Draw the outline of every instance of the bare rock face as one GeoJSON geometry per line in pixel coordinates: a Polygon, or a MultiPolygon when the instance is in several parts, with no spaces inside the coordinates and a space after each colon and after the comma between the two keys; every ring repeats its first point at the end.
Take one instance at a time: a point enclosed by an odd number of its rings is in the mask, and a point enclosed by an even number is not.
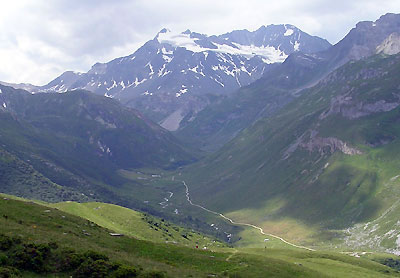
{"type": "Polygon", "coordinates": [[[331,104],[329,110],[325,112],[320,115],[320,119],[323,119],[331,115],[339,114],[348,119],[356,119],[361,117],[370,115],[376,113],[383,112],[387,112],[392,110],[396,108],[400,105],[400,100],[393,102],[388,102],[384,100],[380,100],[372,103],[361,102],[355,101],[351,96],[341,95],[336,97],[331,100],[331,104]]]}
{"type": "Polygon", "coordinates": [[[313,151],[317,151],[322,154],[325,154],[327,151],[331,154],[338,150],[345,154],[350,155],[361,155],[362,153],[361,151],[348,145],[347,143],[337,138],[331,137],[326,138],[316,136],[312,137],[311,137],[309,141],[304,143],[301,143],[300,146],[306,149],[311,152],[313,151]]]}
{"type": "Polygon", "coordinates": [[[400,53],[400,34],[396,32],[394,33],[393,33],[386,39],[377,47],[377,52],[378,54],[381,53],[388,55],[394,55],[400,53]]]}
{"type": "Polygon", "coordinates": [[[318,151],[321,155],[328,154],[326,153],[332,154],[336,151],[340,151],[347,155],[359,155],[363,154],[362,151],[350,146],[348,143],[334,137],[322,137],[318,136],[318,131],[314,130],[309,130],[303,134],[294,142],[288,148],[283,155],[282,159],[285,160],[299,147],[303,148],[311,152],[318,151]]]}

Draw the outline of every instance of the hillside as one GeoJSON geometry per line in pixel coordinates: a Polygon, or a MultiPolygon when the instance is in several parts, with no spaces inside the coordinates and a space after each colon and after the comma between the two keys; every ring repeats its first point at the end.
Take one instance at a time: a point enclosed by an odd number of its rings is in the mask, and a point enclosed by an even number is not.
{"type": "Polygon", "coordinates": [[[72,188],[56,184],[35,170],[30,164],[23,161],[14,155],[0,148],[0,169],[1,191],[6,192],[13,195],[29,197],[35,199],[49,202],[63,200],[89,201],[89,197],[82,195],[79,191],[72,188]]]}
{"type": "Polygon", "coordinates": [[[61,211],[36,204],[13,200],[6,198],[0,198],[0,213],[4,216],[0,219],[1,247],[2,265],[0,269],[3,273],[18,272],[24,276],[31,277],[36,273],[41,277],[53,277],[54,273],[62,277],[70,275],[83,275],[87,277],[106,277],[113,271],[119,271],[130,269],[135,275],[114,277],[162,277],[166,275],[170,277],[203,277],[209,275],[220,277],[235,277],[239,276],[250,277],[258,277],[263,274],[272,277],[351,277],[355,274],[365,277],[398,277],[398,273],[380,264],[364,258],[355,258],[340,254],[299,251],[271,250],[267,253],[263,250],[248,250],[229,252],[201,250],[193,248],[182,247],[172,244],[164,244],[138,240],[127,236],[119,237],[110,236],[109,231],[85,219],[77,217],[61,211]],[[22,256],[31,252],[36,252],[36,259],[30,257],[22,256]],[[19,263],[24,258],[24,264],[19,263]],[[79,258],[86,258],[81,262],[79,258]]]}
{"type": "Polygon", "coordinates": [[[173,168],[194,160],[194,156],[164,129],[145,119],[137,111],[124,107],[116,101],[105,97],[101,97],[84,91],[76,91],[66,94],[31,94],[22,90],[15,90],[10,87],[0,86],[1,91],[0,98],[0,120],[2,128],[0,132],[0,145],[8,155],[2,158],[2,171],[1,190],[6,193],[12,193],[23,197],[43,199],[47,201],[76,200],[92,200],[96,199],[121,202],[121,197],[116,196],[116,189],[128,181],[116,172],[122,168],[128,169],[142,167],[165,168],[173,168]],[[81,198],[71,196],[78,193],[81,198]],[[25,181],[32,179],[32,184],[25,181]],[[53,198],[51,194],[59,196],[53,198]],[[60,191],[66,190],[65,194],[60,191]],[[57,187],[59,192],[55,193],[57,187]]]}
{"type": "MultiPolygon", "coordinates": [[[[386,211],[394,216],[398,193],[397,177],[398,173],[397,158],[399,132],[396,125],[399,109],[399,87],[400,55],[392,56],[376,56],[356,62],[351,62],[340,68],[288,105],[274,116],[259,121],[244,131],[215,154],[187,169],[182,178],[189,184],[193,198],[197,203],[204,204],[211,209],[222,212],[238,221],[245,219],[249,223],[257,224],[268,231],[305,244],[336,245],[331,240],[344,235],[338,230],[350,227],[357,223],[371,221],[386,211]]],[[[396,227],[387,227],[389,241],[378,248],[397,250],[396,235],[400,235],[396,227]]]]}
{"type": "MultiPolygon", "coordinates": [[[[389,47],[396,49],[396,37],[400,24],[400,14],[387,14],[374,21],[359,22],[341,41],[323,51],[313,53],[299,52],[294,52],[281,64],[274,67],[264,74],[262,78],[215,102],[197,114],[194,119],[190,114],[182,120],[180,127],[176,134],[181,140],[200,147],[205,150],[212,151],[216,150],[233,138],[243,129],[255,123],[258,119],[271,116],[300,95],[306,92],[304,89],[314,86],[331,72],[351,60],[355,61],[375,54],[389,47]]],[[[394,54],[393,49],[390,54],[394,54]]]]}
{"type": "Polygon", "coordinates": [[[163,219],[157,218],[137,211],[111,204],[94,202],[90,203],[65,202],[48,205],[60,210],[89,220],[101,226],[113,231],[142,240],[146,240],[158,243],[170,243],[193,247],[197,245],[201,248],[214,249],[218,247],[227,247],[223,243],[199,233],[170,223],[163,219]]]}

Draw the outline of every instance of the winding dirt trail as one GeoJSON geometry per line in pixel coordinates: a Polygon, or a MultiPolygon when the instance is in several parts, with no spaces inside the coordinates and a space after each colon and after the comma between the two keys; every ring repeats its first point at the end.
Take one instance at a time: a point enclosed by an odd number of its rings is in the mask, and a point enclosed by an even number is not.
{"type": "Polygon", "coordinates": [[[195,206],[204,210],[208,212],[219,216],[223,218],[231,223],[235,225],[247,226],[259,230],[261,234],[272,237],[278,239],[287,244],[294,247],[304,249],[310,251],[316,251],[316,250],[303,246],[301,246],[291,243],[280,237],[272,234],[266,233],[264,232],[262,228],[252,224],[246,223],[236,222],[230,218],[220,213],[213,211],[202,206],[197,204],[195,204],[191,201],[190,196],[189,189],[185,181],[182,181],[182,182],[186,189],[186,197],[188,202],[193,206],[195,206]]]}
{"type": "Polygon", "coordinates": [[[231,258],[235,255],[237,255],[235,254],[239,251],[237,249],[233,249],[235,250],[231,253],[233,254],[231,254],[227,257],[225,261],[228,261],[226,262],[230,261],[231,258]]]}

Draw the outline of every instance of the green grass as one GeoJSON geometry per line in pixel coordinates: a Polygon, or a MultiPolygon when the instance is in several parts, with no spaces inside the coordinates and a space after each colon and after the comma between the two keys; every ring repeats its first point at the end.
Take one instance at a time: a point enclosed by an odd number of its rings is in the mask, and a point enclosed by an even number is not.
{"type": "MultiPolygon", "coordinates": [[[[172,244],[156,243],[136,239],[128,236],[120,237],[113,237],[109,235],[110,231],[97,225],[91,221],[75,216],[63,211],[29,202],[0,198],[0,232],[8,236],[19,237],[25,242],[40,243],[56,242],[62,248],[72,248],[78,252],[92,250],[107,255],[112,261],[116,261],[149,271],[151,270],[164,271],[171,277],[204,277],[208,275],[244,277],[353,277],[356,270],[365,277],[399,277],[396,273],[389,268],[364,258],[353,258],[346,255],[316,252],[275,249],[230,249],[226,252],[202,250],[172,244]]],[[[27,277],[36,277],[30,273],[25,273],[27,277]]]]}
{"type": "Polygon", "coordinates": [[[169,243],[192,247],[197,245],[202,248],[212,249],[226,247],[223,243],[199,233],[173,224],[166,221],[143,213],[119,206],[105,203],[85,203],[65,202],[63,203],[51,204],[50,206],[69,213],[89,220],[99,225],[115,232],[134,237],[138,239],[151,241],[158,243],[169,243]]]}

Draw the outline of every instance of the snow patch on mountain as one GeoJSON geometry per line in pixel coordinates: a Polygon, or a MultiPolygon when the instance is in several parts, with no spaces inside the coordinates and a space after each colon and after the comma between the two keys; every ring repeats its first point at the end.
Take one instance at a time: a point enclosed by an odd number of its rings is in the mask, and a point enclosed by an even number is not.
{"type": "Polygon", "coordinates": [[[164,46],[161,50],[162,54],[167,55],[173,55],[173,51],[167,51],[165,47],[164,46]]]}
{"type": "Polygon", "coordinates": [[[212,77],[209,77],[221,86],[221,87],[225,87],[225,85],[223,83],[212,77]]]}
{"type": "Polygon", "coordinates": [[[136,87],[141,84],[145,82],[146,81],[148,80],[145,78],[140,81],[139,81],[137,77],[136,76],[135,80],[131,85],[132,87],[132,84],[135,88],[136,87]]]}
{"type": "Polygon", "coordinates": [[[113,80],[113,82],[112,86],[111,86],[105,89],[108,91],[109,91],[114,88],[118,86],[115,80],[113,80]]]}
{"type": "MultiPolygon", "coordinates": [[[[214,48],[207,47],[203,47],[199,44],[200,38],[191,37],[190,33],[174,33],[170,31],[166,31],[164,32],[160,32],[156,37],[159,43],[164,44],[168,44],[174,47],[181,47],[186,49],[195,53],[203,52],[206,59],[209,51],[234,55],[240,55],[249,58],[256,56],[261,56],[265,58],[264,61],[269,64],[274,63],[281,63],[289,56],[279,49],[272,46],[266,46],[244,45],[237,43],[223,43],[211,42],[208,44],[214,48]]],[[[162,52],[164,55],[169,54],[163,47],[162,52]]],[[[169,56],[165,57],[163,56],[166,61],[169,60],[169,56]]],[[[286,32],[290,31],[292,29],[288,29],[286,32]]]]}
{"type": "Polygon", "coordinates": [[[297,41],[295,41],[294,47],[294,51],[299,51],[300,47],[300,43],[297,41]]]}
{"type": "Polygon", "coordinates": [[[291,29],[287,29],[285,33],[284,32],[284,36],[290,36],[295,32],[291,29]]]}
{"type": "Polygon", "coordinates": [[[229,54],[233,54],[242,55],[250,58],[256,56],[261,56],[267,59],[267,60],[263,59],[267,64],[276,63],[281,63],[285,62],[283,61],[289,56],[279,49],[280,48],[277,49],[271,46],[263,46],[259,47],[252,45],[247,46],[245,45],[241,45],[236,43],[232,43],[239,49],[235,51],[233,47],[232,49],[233,51],[229,54]]]}
{"type": "Polygon", "coordinates": [[[186,86],[185,85],[181,85],[181,89],[176,93],[176,97],[179,97],[184,94],[188,92],[188,90],[186,86]]]}
{"type": "Polygon", "coordinates": [[[150,62],[145,66],[148,67],[149,67],[150,72],[149,75],[151,79],[152,77],[152,76],[154,73],[153,67],[150,62]]]}

